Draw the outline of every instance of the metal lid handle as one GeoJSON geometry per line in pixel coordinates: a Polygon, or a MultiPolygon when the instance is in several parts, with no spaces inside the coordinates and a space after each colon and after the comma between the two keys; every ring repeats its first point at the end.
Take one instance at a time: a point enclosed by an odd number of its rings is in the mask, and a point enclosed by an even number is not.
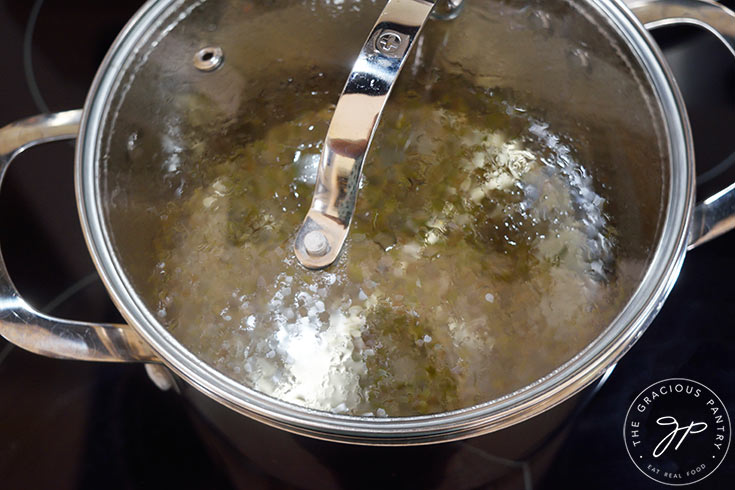
{"type": "Polygon", "coordinates": [[[389,0],[358,55],[336,107],[327,134],[319,165],[314,195],[309,211],[296,237],[294,245],[295,254],[300,263],[311,270],[330,266],[337,258],[344,244],[354,212],[363,163],[389,95],[415,40],[434,7],[434,0],[389,0]]]}

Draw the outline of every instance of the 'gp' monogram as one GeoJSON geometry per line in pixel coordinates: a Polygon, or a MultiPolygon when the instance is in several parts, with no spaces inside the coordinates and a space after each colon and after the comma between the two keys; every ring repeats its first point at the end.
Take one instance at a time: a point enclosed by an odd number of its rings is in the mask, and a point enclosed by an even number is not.
{"type": "Polygon", "coordinates": [[[663,438],[654,449],[652,455],[656,458],[664,454],[679,431],[684,431],[679,441],[674,448],[675,451],[680,447],[687,435],[700,433],[707,429],[708,426],[706,422],[691,422],[688,426],[679,427],[678,421],[673,416],[665,416],[657,419],[656,423],[661,426],[666,426],[673,425],[674,429],[663,438]]]}

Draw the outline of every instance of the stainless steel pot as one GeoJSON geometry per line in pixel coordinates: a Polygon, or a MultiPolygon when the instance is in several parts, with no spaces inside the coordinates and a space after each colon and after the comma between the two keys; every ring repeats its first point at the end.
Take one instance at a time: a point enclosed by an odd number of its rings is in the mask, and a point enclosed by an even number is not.
{"type": "Polygon", "coordinates": [[[302,408],[270,398],[234,382],[195,357],[162,327],[140,296],[141,280],[151,264],[138,253],[146,244],[147,223],[122,219],[109,212],[110,178],[125,165],[124,152],[136,146],[129,138],[133,124],[165,133],[173,123],[171,92],[185,87],[220,89],[213,100],[226,106],[254,85],[271,61],[346,67],[362,41],[362,33],[342,46],[337,45],[350,31],[367,32],[379,7],[373,3],[311,2],[254,3],[159,0],[146,3],[120,34],[100,67],[83,110],[33,117],[0,129],[0,160],[3,174],[14,157],[27,148],[43,142],[76,137],[76,188],[80,217],[88,245],[100,275],[129,325],[98,325],[55,319],[35,311],[18,295],[3,264],[0,277],[0,333],[9,341],[28,350],[51,357],[106,361],[139,361],[164,365],[211,400],[196,396],[198,405],[224,406],[270,426],[319,439],[370,445],[413,445],[460,440],[506,429],[504,440],[522,438],[539,423],[548,429],[569,408],[563,404],[597,379],[627,351],[656,315],[675,281],[686,251],[735,227],[735,184],[695,205],[694,159],[687,117],[675,83],[660,53],[646,30],[673,24],[694,24],[714,32],[735,55],[735,14],[714,2],[695,0],[629,2],[634,14],[622,2],[604,0],[539,2],[534,9],[519,2],[478,1],[473,12],[507,12],[496,20],[504,37],[499,46],[514,50],[511,57],[491,57],[484,45],[468,43],[466,37],[456,36],[442,46],[442,58],[430,62],[476,64],[476,83],[507,83],[530,93],[556,113],[568,112],[570,127],[579,119],[597,118],[616,124],[623,136],[591,131],[588,138],[620,143],[638,140],[633,149],[652,159],[609,170],[610,177],[637,204],[624,212],[633,225],[628,252],[640,266],[630,300],[609,327],[581,353],[549,375],[504,397],[464,410],[428,416],[382,419],[336,415],[302,408]],[[282,32],[295,31],[303,49],[296,51],[290,38],[274,40],[269,21],[292,21],[277,28],[282,32]],[[321,4],[332,17],[310,19],[281,15],[290,8],[307,14],[321,4]],[[254,43],[244,60],[234,56],[244,39],[254,43]],[[217,49],[203,54],[201,49],[212,44],[223,50],[225,62],[220,69],[217,49]],[[230,77],[219,87],[207,76],[230,77]],[[479,66],[492,67],[486,74],[479,66]]]}

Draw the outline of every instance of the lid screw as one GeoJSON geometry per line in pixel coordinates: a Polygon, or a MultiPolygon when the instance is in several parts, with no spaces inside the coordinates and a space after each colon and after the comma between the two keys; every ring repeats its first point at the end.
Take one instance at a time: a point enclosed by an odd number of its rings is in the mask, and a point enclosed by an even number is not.
{"type": "Polygon", "coordinates": [[[303,241],[305,250],[310,256],[319,257],[323,256],[329,251],[329,243],[324,233],[318,230],[314,230],[307,233],[304,237],[303,241]]]}

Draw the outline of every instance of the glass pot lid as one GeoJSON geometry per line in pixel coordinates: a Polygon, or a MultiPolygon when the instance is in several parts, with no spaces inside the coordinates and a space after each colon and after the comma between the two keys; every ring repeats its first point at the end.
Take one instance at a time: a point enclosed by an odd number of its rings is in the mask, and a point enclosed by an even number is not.
{"type": "Polygon", "coordinates": [[[356,213],[345,249],[337,263],[323,271],[307,271],[294,260],[291,243],[311,199],[321,143],[345,78],[383,2],[347,1],[232,1],[152,2],[118,42],[92,91],[84,130],[80,184],[90,246],[111,291],[129,321],[180,374],[234,408],[287,426],[336,424],[347,431],[396,422],[396,431],[444,417],[488,417],[570,381],[570,372],[589,383],[603,367],[604,359],[620,355],[654,308],[652,298],[666,287],[681,258],[687,189],[679,113],[655,56],[618,6],[588,2],[469,1],[456,20],[428,22],[392,94],[366,162],[356,213]]]}

